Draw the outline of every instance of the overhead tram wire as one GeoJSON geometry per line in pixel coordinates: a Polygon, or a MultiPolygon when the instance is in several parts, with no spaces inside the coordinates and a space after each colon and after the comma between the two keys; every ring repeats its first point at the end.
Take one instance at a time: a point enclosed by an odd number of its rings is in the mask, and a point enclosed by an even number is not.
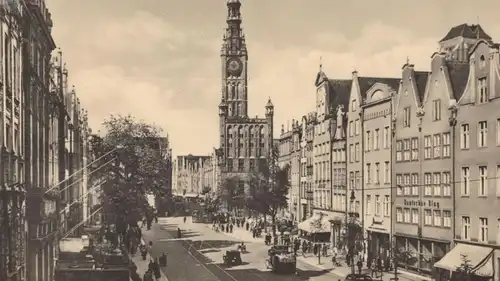
{"type": "MultiPolygon", "coordinates": [[[[87,173],[87,176],[92,174],[106,166],[110,163],[116,160],[118,158],[116,157],[110,160],[93,170],[87,173]]],[[[64,191],[70,187],[83,180],[83,177],[77,179],[70,184],[68,185],[64,188],[58,191],[60,192],[64,191]]]]}
{"type": "MultiPolygon", "coordinates": [[[[119,145],[116,146],[116,147],[102,155],[77,171],[72,174],[63,180],[59,182],[53,186],[48,189],[45,193],[46,194],[59,187],[59,186],[67,181],[76,175],[81,172],[85,169],[89,167],[98,161],[99,161],[105,157],[119,149],[121,149],[125,146],[119,145]]],[[[116,160],[117,157],[114,157],[113,160],[116,160]]],[[[108,163],[112,162],[110,161],[106,162],[108,163]]]]}

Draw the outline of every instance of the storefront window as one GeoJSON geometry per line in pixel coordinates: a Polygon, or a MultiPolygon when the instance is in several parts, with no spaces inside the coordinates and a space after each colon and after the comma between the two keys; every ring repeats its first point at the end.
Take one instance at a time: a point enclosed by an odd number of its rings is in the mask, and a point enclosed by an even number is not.
{"type": "Polygon", "coordinates": [[[433,264],[432,259],[433,256],[432,251],[432,242],[425,241],[421,241],[420,246],[420,268],[429,270],[432,269],[433,264]]]}

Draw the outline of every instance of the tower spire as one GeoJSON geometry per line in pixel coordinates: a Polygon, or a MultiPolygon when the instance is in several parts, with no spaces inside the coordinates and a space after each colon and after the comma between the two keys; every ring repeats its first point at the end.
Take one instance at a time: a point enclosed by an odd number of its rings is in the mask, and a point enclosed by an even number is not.
{"type": "Polygon", "coordinates": [[[228,0],[227,2],[228,12],[227,21],[228,25],[230,25],[235,24],[239,26],[241,23],[241,15],[240,11],[241,3],[239,0],[228,0]]]}

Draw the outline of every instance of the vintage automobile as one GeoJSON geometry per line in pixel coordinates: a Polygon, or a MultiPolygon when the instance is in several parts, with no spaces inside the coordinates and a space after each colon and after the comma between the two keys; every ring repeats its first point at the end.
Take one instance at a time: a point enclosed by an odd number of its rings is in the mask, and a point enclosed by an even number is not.
{"type": "Polygon", "coordinates": [[[272,270],[272,272],[278,273],[289,274],[297,274],[296,267],[296,258],[290,250],[289,246],[283,245],[277,245],[271,247],[268,251],[268,257],[266,260],[266,267],[272,270]]]}
{"type": "Polygon", "coordinates": [[[241,255],[240,251],[236,250],[227,250],[225,254],[224,256],[223,254],[223,260],[225,265],[230,266],[237,265],[241,265],[242,263],[241,255]]]}

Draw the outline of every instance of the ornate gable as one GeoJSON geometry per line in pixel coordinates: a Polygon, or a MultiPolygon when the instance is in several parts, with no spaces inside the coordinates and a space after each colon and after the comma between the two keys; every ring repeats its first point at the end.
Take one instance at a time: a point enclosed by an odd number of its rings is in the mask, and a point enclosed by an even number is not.
{"type": "Polygon", "coordinates": [[[318,87],[326,81],[328,81],[328,78],[324,72],[320,70],[317,74],[315,82],[315,86],[318,87]]]}
{"type": "Polygon", "coordinates": [[[379,82],[374,83],[371,88],[367,90],[365,102],[366,104],[378,101],[379,100],[385,99],[390,97],[396,93],[399,87],[395,89],[392,87],[396,87],[394,86],[390,86],[387,84],[379,82]]]}

